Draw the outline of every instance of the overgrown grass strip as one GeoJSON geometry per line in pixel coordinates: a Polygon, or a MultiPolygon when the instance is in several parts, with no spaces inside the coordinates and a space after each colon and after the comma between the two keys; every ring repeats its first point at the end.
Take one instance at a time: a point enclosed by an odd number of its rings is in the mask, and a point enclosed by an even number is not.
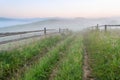
{"type": "Polygon", "coordinates": [[[95,79],[98,80],[119,80],[120,78],[120,40],[119,36],[117,37],[113,35],[115,34],[111,34],[108,32],[91,32],[93,33],[88,33],[88,36],[86,36],[85,43],[87,50],[87,51],[89,54],[90,61],[90,65],[92,70],[92,74],[95,79]]]}
{"type": "Polygon", "coordinates": [[[72,46],[69,50],[68,54],[67,55],[64,59],[62,63],[59,64],[57,74],[53,80],[82,80],[82,64],[83,54],[82,56],[83,52],[83,47],[81,46],[83,46],[81,37],[79,38],[77,38],[75,42],[74,42],[72,46]]]}
{"type": "Polygon", "coordinates": [[[47,53],[47,55],[40,59],[40,62],[32,67],[30,67],[32,68],[28,70],[24,75],[22,79],[23,80],[48,80],[49,76],[50,73],[52,69],[55,65],[57,61],[58,61],[60,57],[60,53],[65,51],[67,49],[68,45],[73,39],[72,38],[74,37],[70,37],[61,43],[60,44],[60,45],[54,48],[54,49],[47,53]]]}
{"type": "Polygon", "coordinates": [[[55,44],[60,41],[62,38],[61,36],[56,36],[52,37],[46,38],[40,41],[35,42],[31,44],[15,50],[7,51],[0,52],[0,79],[3,80],[8,80],[6,79],[10,76],[12,76],[12,74],[18,70],[19,70],[19,68],[25,64],[28,60],[32,59],[32,57],[42,53],[44,52],[44,53],[48,51],[53,45],[57,45],[55,44]]]}

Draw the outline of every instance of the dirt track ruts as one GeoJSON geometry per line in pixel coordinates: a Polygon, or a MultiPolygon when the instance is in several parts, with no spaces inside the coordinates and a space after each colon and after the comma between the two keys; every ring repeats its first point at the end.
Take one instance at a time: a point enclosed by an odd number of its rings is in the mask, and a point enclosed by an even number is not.
{"type": "Polygon", "coordinates": [[[89,63],[89,59],[88,54],[85,48],[84,49],[84,54],[83,67],[83,80],[94,80],[94,78],[92,77],[89,63]]]}

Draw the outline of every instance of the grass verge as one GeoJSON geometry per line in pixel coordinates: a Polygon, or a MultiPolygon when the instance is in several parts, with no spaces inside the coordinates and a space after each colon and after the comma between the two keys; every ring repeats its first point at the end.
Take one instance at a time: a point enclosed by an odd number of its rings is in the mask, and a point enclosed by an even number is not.
{"type": "Polygon", "coordinates": [[[46,54],[47,55],[40,59],[40,60],[36,65],[32,66],[29,70],[25,72],[22,78],[22,80],[48,80],[49,76],[49,75],[51,71],[55,65],[58,60],[59,62],[60,54],[61,52],[65,53],[63,52],[67,49],[68,45],[73,39],[72,38],[74,37],[70,37],[68,38],[59,45],[52,50],[46,54]]]}
{"type": "Polygon", "coordinates": [[[57,45],[55,44],[60,41],[62,38],[61,36],[56,36],[52,37],[46,38],[40,41],[35,42],[29,45],[25,46],[24,47],[9,51],[4,51],[0,52],[0,79],[3,80],[7,80],[7,78],[12,77],[14,72],[17,72],[18,71],[20,67],[24,66],[24,64],[28,61],[30,61],[33,57],[34,56],[35,56],[44,52],[44,53],[48,51],[53,45],[57,45]]]}
{"type": "Polygon", "coordinates": [[[69,50],[67,55],[66,56],[59,65],[58,68],[57,73],[53,80],[82,80],[82,64],[83,54],[82,56],[83,52],[83,47],[81,46],[83,46],[81,37],[79,38],[77,38],[69,50]]]}
{"type": "Polygon", "coordinates": [[[109,32],[91,32],[90,34],[89,32],[85,39],[85,43],[87,50],[87,51],[89,54],[89,55],[90,63],[89,61],[91,68],[93,77],[97,80],[119,80],[120,78],[120,52],[119,54],[120,50],[120,38],[115,36],[114,34],[110,34],[109,32]]]}

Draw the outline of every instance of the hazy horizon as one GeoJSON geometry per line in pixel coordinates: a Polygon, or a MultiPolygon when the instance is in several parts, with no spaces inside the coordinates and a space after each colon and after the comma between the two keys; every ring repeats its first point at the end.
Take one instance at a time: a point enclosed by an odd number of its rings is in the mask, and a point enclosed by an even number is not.
{"type": "Polygon", "coordinates": [[[67,26],[67,28],[69,28],[79,30],[83,27],[88,27],[92,25],[101,24],[119,24],[120,18],[120,4],[119,6],[120,0],[0,0],[0,27],[2,28],[4,27],[5,29],[0,31],[9,31],[18,30],[18,26],[21,31],[24,29],[27,30],[38,29],[44,26],[50,28],[50,27],[53,28],[63,27],[63,28],[67,26]],[[9,18],[13,18],[14,19],[9,19],[9,18]],[[42,20],[46,20],[47,21],[45,21],[42,20]],[[49,19],[51,20],[48,20],[49,19]],[[56,20],[53,20],[54,19],[56,20]]]}
{"type": "Polygon", "coordinates": [[[119,6],[120,0],[0,0],[0,16],[2,17],[19,18],[39,18],[50,17],[54,17],[71,18],[79,17],[92,18],[98,18],[115,17],[119,17],[120,15],[120,4],[119,6]]]}
{"type": "Polygon", "coordinates": [[[50,16],[46,17],[10,17],[0,16],[0,18],[4,18],[8,19],[6,18],[11,19],[24,19],[22,20],[26,19],[30,20],[28,19],[41,19],[39,18],[44,19],[44,18],[53,19],[58,19],[56,18],[61,19],[72,19],[81,18],[85,19],[83,18],[88,19],[98,19],[111,18],[120,18],[120,16],[116,16],[104,17],[78,17],[80,16],[72,17],[48,17],[50,16]]]}

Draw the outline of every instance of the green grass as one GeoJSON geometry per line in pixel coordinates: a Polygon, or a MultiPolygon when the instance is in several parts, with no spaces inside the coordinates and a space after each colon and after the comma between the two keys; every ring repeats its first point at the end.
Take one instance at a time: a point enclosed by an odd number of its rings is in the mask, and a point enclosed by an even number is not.
{"type": "Polygon", "coordinates": [[[26,46],[24,46],[20,48],[8,51],[4,51],[0,52],[0,79],[4,80],[8,79],[6,78],[13,75],[11,74],[15,72],[18,70],[19,70],[19,68],[25,64],[25,63],[31,59],[32,59],[32,57],[37,55],[40,54],[50,51],[48,50],[55,45],[62,39],[64,39],[60,36],[55,36],[53,37],[45,38],[45,39],[35,42],[32,43],[26,46]]]}
{"type": "Polygon", "coordinates": [[[22,77],[22,80],[48,80],[49,76],[49,75],[51,71],[55,65],[58,60],[59,62],[60,57],[60,53],[64,53],[65,50],[66,52],[69,43],[73,40],[72,38],[74,37],[70,37],[68,38],[64,41],[61,43],[56,47],[52,50],[46,54],[47,55],[40,59],[40,60],[37,64],[33,66],[27,71],[26,71],[22,77]]]}
{"type": "Polygon", "coordinates": [[[82,80],[83,74],[84,73],[82,69],[83,65],[83,46],[85,47],[86,51],[88,54],[89,62],[91,71],[91,75],[96,79],[94,80],[119,80],[120,78],[120,37],[117,33],[111,32],[113,33],[107,32],[92,31],[92,32],[85,33],[83,40],[82,37],[78,36],[77,37],[71,36],[72,37],[64,36],[57,36],[51,37],[38,41],[36,41],[28,45],[12,50],[8,51],[4,51],[0,52],[0,80],[10,80],[8,79],[11,75],[12,78],[14,72],[16,72],[28,62],[32,60],[34,65],[30,65],[29,67],[25,68],[25,70],[22,75],[20,73],[20,76],[16,78],[19,80],[49,80],[54,69],[56,70],[56,72],[55,76],[52,77],[53,80],[82,80]],[[33,57],[40,55],[44,54],[45,55],[35,61],[34,62],[33,57]]]}
{"type": "Polygon", "coordinates": [[[83,52],[83,48],[82,39],[81,37],[79,38],[77,38],[74,42],[72,46],[69,50],[66,56],[59,65],[58,68],[57,74],[56,75],[54,79],[52,80],[82,80],[82,64],[83,54],[82,56],[83,52]]]}
{"type": "Polygon", "coordinates": [[[94,76],[96,80],[119,80],[120,78],[120,40],[119,36],[115,36],[118,34],[111,34],[108,32],[90,32],[92,33],[88,33],[87,37],[85,39],[85,43],[87,50],[87,51],[89,54],[90,62],[90,64],[92,71],[93,78],[94,76]]]}

